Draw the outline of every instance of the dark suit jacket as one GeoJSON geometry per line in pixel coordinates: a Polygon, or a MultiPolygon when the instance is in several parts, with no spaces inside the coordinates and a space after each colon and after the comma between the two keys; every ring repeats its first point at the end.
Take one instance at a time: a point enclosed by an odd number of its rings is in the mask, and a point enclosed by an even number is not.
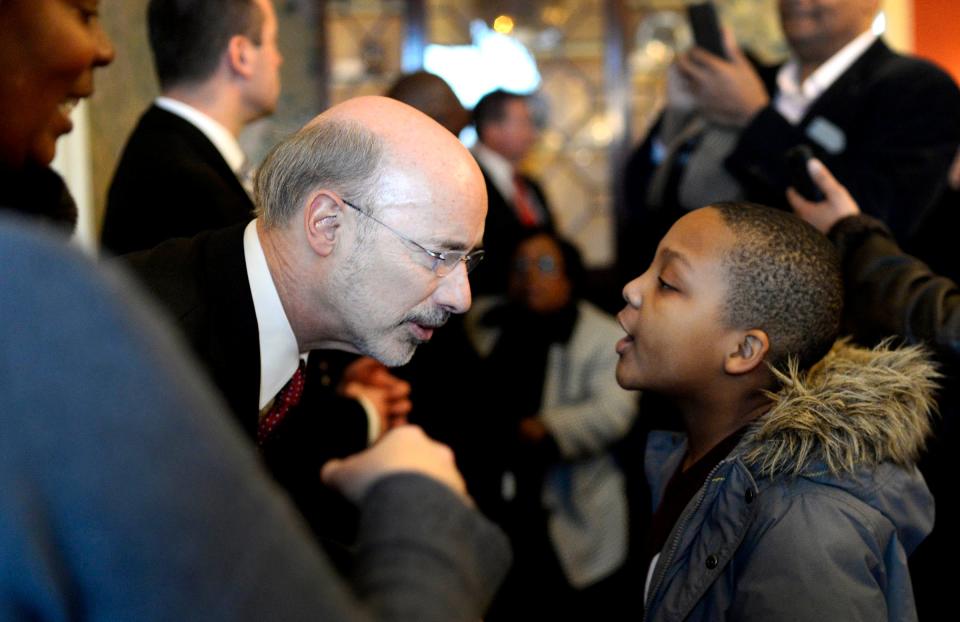
{"type": "MultiPolygon", "coordinates": [[[[498,190],[488,174],[481,166],[488,193],[488,205],[483,242],[485,253],[484,259],[471,275],[471,285],[474,295],[500,294],[506,291],[510,270],[513,251],[527,229],[519,220],[513,207],[498,190]]],[[[554,229],[553,217],[545,195],[539,184],[531,178],[523,176],[524,180],[532,191],[544,212],[545,222],[541,227],[550,231],[554,229]]]]}
{"type": "MultiPolygon", "coordinates": [[[[219,231],[203,233],[190,239],[171,240],[150,250],[124,257],[145,285],[172,315],[250,439],[255,440],[259,411],[260,358],[257,323],[244,260],[243,235],[245,223],[219,231]]],[[[305,387],[300,403],[289,412],[262,448],[263,457],[275,478],[287,490],[320,539],[349,540],[352,515],[345,503],[324,488],[319,481],[319,469],[329,458],[345,456],[367,447],[367,416],[357,402],[338,397],[332,389],[336,381],[325,368],[330,362],[329,352],[325,356],[311,356],[307,366],[305,387]]]]}
{"type": "Polygon", "coordinates": [[[202,231],[225,227],[250,220],[254,206],[240,182],[216,148],[200,130],[180,117],[152,105],[143,115],[127,143],[110,186],[102,237],[103,246],[117,254],[145,250],[171,238],[192,236],[202,231]]]}
{"type": "MultiPolygon", "coordinates": [[[[902,243],[911,238],[942,191],[949,166],[960,142],[960,91],[947,74],[927,61],[896,54],[878,39],[813,103],[797,127],[791,124],[778,113],[771,102],[743,129],[735,148],[725,162],[727,170],[736,177],[749,200],[787,209],[785,191],[790,183],[785,153],[795,145],[807,143],[849,190],[865,212],[885,221],[902,243]],[[810,135],[823,137],[824,133],[843,138],[843,148],[833,154],[810,135]]],[[[653,140],[659,132],[659,123],[630,158],[624,173],[623,219],[619,235],[619,261],[623,268],[622,278],[633,278],[645,269],[659,240],[674,221],[686,212],[675,199],[656,210],[646,205],[646,191],[654,166],[652,162],[653,140]]],[[[780,66],[757,66],[758,71],[772,97],[777,93],[776,76],[780,66]]],[[[682,164],[670,172],[674,197],[682,169],[682,164]]]]}
{"type": "Polygon", "coordinates": [[[894,53],[879,39],[825,92],[814,102],[798,125],[793,126],[770,106],[759,113],[743,131],[737,146],[726,162],[727,168],[738,177],[751,200],[782,206],[786,204],[784,193],[790,182],[783,154],[794,145],[806,142],[849,190],[865,212],[885,222],[902,242],[909,239],[944,188],[947,171],[960,143],[960,91],[948,74],[926,61],[894,53]],[[845,148],[832,153],[813,137],[819,134],[815,125],[825,123],[840,130],[845,137],[845,148]]]}

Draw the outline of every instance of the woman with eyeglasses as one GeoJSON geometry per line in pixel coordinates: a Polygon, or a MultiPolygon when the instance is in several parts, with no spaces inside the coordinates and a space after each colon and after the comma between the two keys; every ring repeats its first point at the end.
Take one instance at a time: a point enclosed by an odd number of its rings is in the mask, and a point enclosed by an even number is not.
{"type": "Polygon", "coordinates": [[[515,565],[489,619],[580,619],[616,608],[628,600],[622,574],[627,548],[627,503],[624,478],[609,449],[629,431],[636,413],[633,397],[615,383],[616,354],[609,346],[619,331],[614,319],[580,297],[585,271],[575,246],[550,232],[535,232],[522,239],[514,252],[507,299],[478,301],[468,321],[469,332],[484,361],[484,386],[490,387],[485,411],[498,433],[491,433],[490,455],[499,457],[502,477],[499,519],[512,539],[515,565]]]}

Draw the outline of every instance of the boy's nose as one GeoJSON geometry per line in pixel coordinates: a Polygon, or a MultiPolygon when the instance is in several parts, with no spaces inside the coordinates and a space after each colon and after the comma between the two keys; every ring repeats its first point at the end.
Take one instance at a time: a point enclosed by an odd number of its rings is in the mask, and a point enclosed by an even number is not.
{"type": "Polygon", "coordinates": [[[640,287],[639,278],[637,278],[627,284],[622,291],[623,297],[626,303],[632,307],[639,308],[642,303],[642,296],[640,287]]]}

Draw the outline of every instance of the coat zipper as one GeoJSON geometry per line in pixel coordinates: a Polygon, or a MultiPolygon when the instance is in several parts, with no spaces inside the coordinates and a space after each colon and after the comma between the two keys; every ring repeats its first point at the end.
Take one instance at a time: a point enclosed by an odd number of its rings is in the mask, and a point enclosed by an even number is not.
{"type": "Polygon", "coordinates": [[[688,506],[678,521],[666,559],[661,556],[660,568],[651,587],[650,596],[644,606],[644,620],[648,620],[650,605],[656,596],[667,570],[672,561],[680,542],[681,537],[691,516],[700,508],[706,495],[708,483],[712,481],[714,475],[726,461],[720,461],[710,472],[702,485],[696,502],[693,507],[688,506]]]}

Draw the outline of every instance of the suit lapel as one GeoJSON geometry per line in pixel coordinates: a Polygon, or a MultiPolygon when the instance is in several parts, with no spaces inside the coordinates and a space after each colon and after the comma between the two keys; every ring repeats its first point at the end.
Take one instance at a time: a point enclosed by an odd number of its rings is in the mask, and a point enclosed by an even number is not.
{"type": "Polygon", "coordinates": [[[232,191],[236,196],[237,201],[248,206],[247,213],[253,212],[254,206],[252,201],[237,176],[227,163],[214,145],[201,130],[179,116],[153,105],[144,116],[144,121],[148,122],[162,132],[176,133],[190,146],[190,157],[201,162],[211,169],[232,191]]]}
{"type": "Polygon", "coordinates": [[[859,114],[859,107],[851,104],[860,97],[862,89],[871,76],[876,76],[876,66],[886,61],[893,54],[882,40],[878,39],[811,105],[801,123],[804,127],[818,117],[836,117],[838,111],[842,111],[846,114],[859,114]]]}
{"type": "Polygon", "coordinates": [[[247,275],[243,246],[243,233],[246,226],[236,226],[212,235],[202,258],[203,279],[209,288],[210,342],[209,363],[232,408],[249,434],[255,434],[259,410],[260,360],[258,327],[247,275]]]}

